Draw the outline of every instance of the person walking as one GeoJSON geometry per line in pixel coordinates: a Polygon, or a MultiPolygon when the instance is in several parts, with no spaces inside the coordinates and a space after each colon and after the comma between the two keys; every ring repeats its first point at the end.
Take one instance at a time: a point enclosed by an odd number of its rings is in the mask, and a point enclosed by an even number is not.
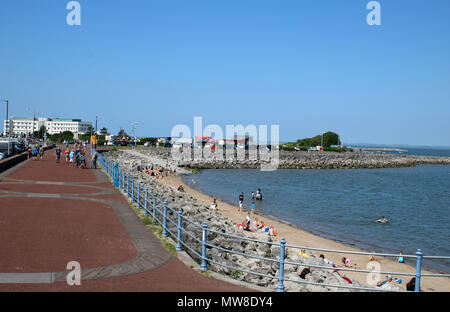
{"type": "Polygon", "coordinates": [[[65,162],[66,164],[69,163],[69,154],[70,152],[68,148],[65,150],[65,162]]]}
{"type": "Polygon", "coordinates": [[[61,154],[61,150],[58,146],[56,150],[55,149],[56,163],[59,163],[60,161],[61,154]]]}
{"type": "Polygon", "coordinates": [[[40,159],[42,162],[44,155],[44,147],[42,146],[39,147],[39,153],[40,159]]]}
{"type": "Polygon", "coordinates": [[[98,154],[97,153],[96,151],[92,157],[92,167],[93,169],[97,169],[96,165],[97,161],[98,154]]]}
{"type": "Polygon", "coordinates": [[[74,153],[73,149],[72,149],[69,154],[70,162],[70,163],[74,163],[74,157],[75,153],[74,153]]]}
{"type": "Polygon", "coordinates": [[[38,154],[39,151],[37,146],[35,146],[32,151],[32,155],[33,159],[37,160],[38,154]]]}

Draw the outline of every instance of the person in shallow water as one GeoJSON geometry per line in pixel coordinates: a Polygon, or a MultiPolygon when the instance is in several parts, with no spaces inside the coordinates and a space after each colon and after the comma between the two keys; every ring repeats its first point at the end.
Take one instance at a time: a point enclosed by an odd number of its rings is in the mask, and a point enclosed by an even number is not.
{"type": "Polygon", "coordinates": [[[388,220],[383,216],[382,215],[381,219],[376,220],[377,223],[387,223],[390,221],[388,220]]]}
{"type": "Polygon", "coordinates": [[[262,200],[262,194],[260,189],[258,188],[256,195],[256,199],[258,200],[262,200]]]}

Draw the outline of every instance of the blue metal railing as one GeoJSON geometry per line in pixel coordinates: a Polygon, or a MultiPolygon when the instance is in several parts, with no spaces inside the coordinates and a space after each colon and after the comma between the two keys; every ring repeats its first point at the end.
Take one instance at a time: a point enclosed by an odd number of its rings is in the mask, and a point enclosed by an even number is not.
{"type": "Polygon", "coordinates": [[[336,250],[303,246],[289,245],[283,237],[280,243],[259,240],[225,233],[209,229],[206,222],[200,224],[184,215],[182,210],[176,210],[169,207],[167,200],[161,200],[156,193],[150,195],[147,187],[142,195],[141,183],[137,182],[137,190],[135,185],[135,181],[125,169],[119,167],[119,163],[114,164],[98,153],[98,163],[112,180],[115,185],[135,204],[138,209],[143,209],[146,216],[152,214],[153,224],[158,224],[163,228],[162,237],[171,236],[176,242],[176,250],[180,251],[185,248],[200,259],[200,270],[204,271],[208,270],[208,263],[224,267],[229,269],[278,280],[277,291],[281,292],[285,291],[284,281],[324,287],[371,291],[390,291],[385,289],[357,286],[337,285],[307,281],[302,279],[296,280],[284,276],[285,265],[289,265],[327,270],[357,272],[376,274],[385,274],[415,277],[415,292],[420,291],[421,277],[450,277],[450,274],[425,274],[421,273],[423,259],[437,259],[450,260],[448,256],[424,256],[419,248],[415,255],[406,255],[336,250]],[[304,262],[288,261],[285,257],[287,248],[314,251],[386,257],[400,257],[416,259],[416,271],[411,273],[368,270],[343,267],[338,268],[328,265],[316,265],[304,262]],[[279,264],[278,276],[269,275],[225,264],[209,258],[206,253],[207,248],[220,250],[220,251],[255,259],[279,264]],[[212,233],[216,235],[221,235],[228,238],[276,246],[280,248],[279,258],[274,259],[227,249],[213,244],[207,241],[208,233],[212,233]],[[201,250],[197,250],[186,241],[181,238],[183,234],[201,245],[201,250]],[[190,224],[197,228],[201,234],[201,238],[197,237],[195,233],[188,231],[183,224],[190,224]],[[176,220],[171,219],[168,213],[174,215],[176,220]]]}

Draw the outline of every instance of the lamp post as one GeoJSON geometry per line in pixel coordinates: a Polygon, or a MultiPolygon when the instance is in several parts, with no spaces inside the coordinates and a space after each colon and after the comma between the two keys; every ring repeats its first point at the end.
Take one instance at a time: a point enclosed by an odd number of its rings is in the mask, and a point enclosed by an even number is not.
{"type": "Polygon", "coordinates": [[[5,102],[6,102],[6,120],[8,123],[8,131],[7,129],[8,135],[8,158],[10,155],[10,128],[9,113],[9,100],[3,100],[3,99],[0,101],[5,102]]]}
{"type": "Polygon", "coordinates": [[[94,149],[98,148],[97,147],[97,125],[98,117],[96,116],[95,131],[95,138],[94,149]]]}
{"type": "Polygon", "coordinates": [[[134,122],[133,124],[132,122],[132,130],[134,138],[134,144],[136,148],[137,143],[137,139],[135,134],[136,126],[140,124],[138,122],[134,122]]]}

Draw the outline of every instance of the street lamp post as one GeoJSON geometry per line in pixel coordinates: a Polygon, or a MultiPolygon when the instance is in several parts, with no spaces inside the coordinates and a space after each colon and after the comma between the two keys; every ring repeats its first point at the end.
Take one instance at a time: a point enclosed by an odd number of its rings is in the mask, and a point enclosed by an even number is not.
{"type": "Polygon", "coordinates": [[[95,138],[94,149],[98,148],[97,147],[97,131],[98,117],[96,116],[95,131],[95,138]]]}
{"type": "Polygon", "coordinates": [[[137,124],[138,126],[139,124],[138,122],[134,122],[133,124],[132,122],[132,130],[134,138],[134,144],[136,148],[137,145],[137,140],[135,132],[137,124]]]}
{"type": "Polygon", "coordinates": [[[6,120],[8,123],[8,131],[7,129],[8,135],[8,158],[10,155],[10,129],[9,112],[9,100],[1,100],[2,102],[6,102],[6,120]]]}

